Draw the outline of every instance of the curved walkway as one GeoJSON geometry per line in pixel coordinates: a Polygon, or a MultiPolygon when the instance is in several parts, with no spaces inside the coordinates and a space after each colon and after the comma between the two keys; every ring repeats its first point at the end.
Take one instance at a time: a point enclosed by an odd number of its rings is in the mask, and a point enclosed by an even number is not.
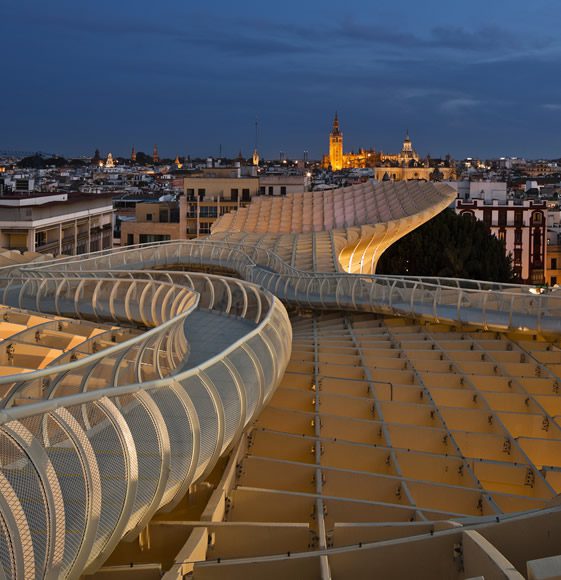
{"type": "MultiPolygon", "coordinates": [[[[283,374],[291,351],[291,326],[281,301],[251,283],[201,274],[165,276],[165,281],[139,274],[120,280],[108,271],[94,279],[87,274],[55,273],[23,275],[11,269],[2,280],[1,301],[8,306],[68,317],[140,327],[146,331],[79,359],[68,353],[40,370],[0,376],[0,387],[4,394],[0,416],[0,440],[2,459],[0,473],[0,570],[7,578],[74,578],[96,570],[123,537],[131,538],[139,533],[158,510],[169,510],[185,495],[189,486],[207,474],[269,400],[283,374]]],[[[6,348],[17,349],[14,341],[6,348]]]]}

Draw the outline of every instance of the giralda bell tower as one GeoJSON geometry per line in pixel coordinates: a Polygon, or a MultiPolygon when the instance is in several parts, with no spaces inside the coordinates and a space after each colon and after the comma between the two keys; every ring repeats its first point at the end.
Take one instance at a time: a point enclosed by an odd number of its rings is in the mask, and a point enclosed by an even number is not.
{"type": "Polygon", "coordinates": [[[329,152],[330,164],[333,171],[337,171],[343,169],[343,135],[339,127],[339,122],[337,112],[335,115],[332,130],[330,134],[329,152]]]}

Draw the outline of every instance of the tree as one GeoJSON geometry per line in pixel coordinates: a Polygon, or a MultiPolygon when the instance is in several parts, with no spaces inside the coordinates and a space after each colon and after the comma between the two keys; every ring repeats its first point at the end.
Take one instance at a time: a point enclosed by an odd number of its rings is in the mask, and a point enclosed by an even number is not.
{"type": "Polygon", "coordinates": [[[392,245],[381,257],[376,272],[380,274],[452,277],[500,282],[510,282],[515,281],[510,255],[507,255],[504,243],[491,234],[484,224],[470,216],[458,216],[453,210],[448,209],[392,245]]]}
{"type": "Polygon", "coordinates": [[[43,157],[38,153],[34,155],[22,158],[18,163],[18,167],[22,168],[26,168],[41,169],[45,167],[45,163],[43,157]]]}
{"type": "Polygon", "coordinates": [[[136,163],[139,165],[150,165],[154,162],[153,161],[152,157],[148,155],[141,151],[138,151],[136,155],[136,163]]]}

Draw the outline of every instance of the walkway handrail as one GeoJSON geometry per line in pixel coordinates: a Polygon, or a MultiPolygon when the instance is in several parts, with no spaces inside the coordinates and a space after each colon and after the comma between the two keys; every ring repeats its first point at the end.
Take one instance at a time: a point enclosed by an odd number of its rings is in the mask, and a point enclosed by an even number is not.
{"type": "Polygon", "coordinates": [[[143,264],[163,266],[177,264],[209,266],[217,266],[235,271],[243,278],[261,285],[287,302],[302,307],[315,309],[344,308],[422,318],[428,318],[460,324],[464,323],[487,329],[539,332],[549,334],[561,334],[561,294],[541,290],[530,286],[439,277],[387,276],[302,271],[290,265],[270,250],[208,239],[164,242],[128,247],[118,252],[101,253],[86,260],[68,259],[61,262],[27,266],[30,276],[47,268],[51,270],[123,268],[143,264]]]}

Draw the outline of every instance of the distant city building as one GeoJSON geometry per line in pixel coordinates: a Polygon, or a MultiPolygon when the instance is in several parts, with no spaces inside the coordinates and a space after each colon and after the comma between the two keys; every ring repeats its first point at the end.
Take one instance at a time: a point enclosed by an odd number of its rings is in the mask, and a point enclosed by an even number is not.
{"type": "Polygon", "coordinates": [[[338,117],[338,113],[335,113],[332,130],[330,134],[329,143],[329,164],[334,172],[343,169],[345,162],[345,157],[343,151],[343,135],[340,129],[338,117]]]}
{"type": "Polygon", "coordinates": [[[553,286],[561,284],[561,245],[548,245],[547,250],[546,271],[545,275],[546,279],[545,281],[548,285],[553,286]]]}
{"type": "Polygon", "coordinates": [[[132,162],[136,162],[137,154],[136,156],[136,151],[134,146],[133,144],[131,155],[131,160],[132,162]]]}
{"type": "Polygon", "coordinates": [[[507,199],[506,184],[489,182],[459,182],[457,186],[459,194],[456,204],[456,212],[461,215],[468,215],[483,222],[494,235],[505,243],[506,251],[512,255],[514,272],[520,282],[536,284],[543,284],[545,280],[545,268],[547,256],[547,207],[545,201],[521,200],[507,199]]]}
{"type": "Polygon", "coordinates": [[[337,112],[334,117],[333,126],[329,138],[329,154],[323,157],[322,165],[325,170],[330,168],[333,172],[346,169],[373,168],[375,179],[380,181],[429,180],[439,181],[452,179],[456,173],[452,163],[427,159],[422,161],[414,148],[408,130],[403,143],[401,152],[397,154],[385,154],[372,148],[368,149],[361,148],[358,152],[345,153],[343,147],[343,137],[337,112]]]}
{"type": "Polygon", "coordinates": [[[111,194],[92,195],[79,193],[37,194],[29,196],[10,196],[0,197],[0,246],[8,249],[60,255],[74,255],[111,248],[113,240],[113,210],[111,194]]]}
{"type": "Polygon", "coordinates": [[[180,239],[186,239],[186,206],[184,196],[180,196],[179,201],[154,201],[138,203],[135,208],[135,220],[126,220],[121,222],[121,245],[129,245],[180,239]]]}
{"type": "Polygon", "coordinates": [[[155,143],[153,150],[153,161],[154,163],[158,163],[160,160],[158,149],[157,145],[155,143]]]}
{"type": "Polygon", "coordinates": [[[282,196],[294,193],[299,193],[305,191],[309,191],[311,187],[311,177],[307,174],[301,173],[292,175],[283,173],[274,173],[273,172],[263,174],[259,176],[259,195],[278,196],[282,196]]]}

